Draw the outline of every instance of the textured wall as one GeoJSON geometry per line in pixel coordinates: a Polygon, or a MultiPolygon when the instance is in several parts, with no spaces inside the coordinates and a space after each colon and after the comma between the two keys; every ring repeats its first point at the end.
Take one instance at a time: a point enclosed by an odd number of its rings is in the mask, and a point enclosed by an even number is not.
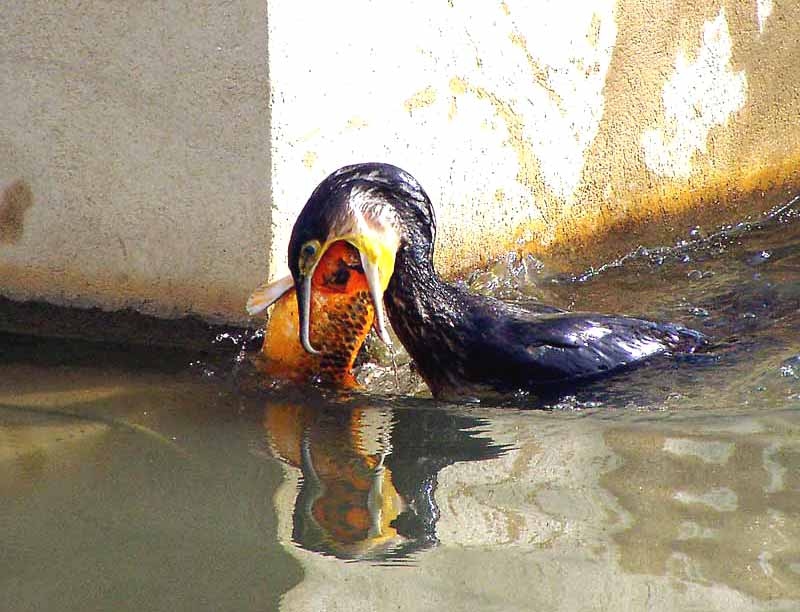
{"type": "Polygon", "coordinates": [[[19,298],[41,298],[62,303],[116,308],[128,305],[164,316],[194,311],[207,316],[229,317],[240,312],[244,291],[263,272],[265,246],[269,238],[269,145],[266,63],[266,5],[260,0],[236,3],[142,2],[56,2],[27,0],[4,4],[0,26],[0,224],[0,293],[19,298]]]}
{"type": "Polygon", "coordinates": [[[214,318],[240,321],[247,292],[268,274],[284,273],[287,239],[296,214],[318,181],[342,164],[368,160],[390,161],[416,174],[435,202],[440,224],[439,263],[450,271],[473,266],[513,248],[601,259],[629,243],[642,227],[683,230],[700,217],[676,222],[667,215],[703,204],[704,223],[742,215],[734,206],[762,207],[798,183],[800,41],[792,28],[800,19],[800,5],[759,0],[653,3],[642,0],[601,0],[594,3],[415,0],[396,5],[359,0],[343,5],[304,0],[233,3],[126,2],[92,3],[23,1],[4,7],[0,40],[0,294],[114,308],[129,306],[167,316],[191,312],[214,318]],[[596,238],[610,233],[615,239],[595,247],[596,238]]]}
{"type": "Polygon", "coordinates": [[[312,2],[270,3],[271,82],[274,88],[272,154],[277,253],[285,252],[286,231],[311,189],[326,174],[344,163],[372,159],[395,162],[415,174],[434,200],[441,225],[439,263],[452,269],[475,265],[501,251],[520,246],[586,256],[585,243],[632,220],[650,220],[706,202],[714,220],[718,201],[739,200],[730,193],[768,190],[785,182],[798,183],[794,170],[800,151],[800,93],[796,84],[800,61],[800,41],[791,31],[800,16],[800,6],[760,0],[652,3],[645,0],[610,0],[586,3],[502,1],[477,3],[412,1],[388,15],[380,3],[358,2],[359,9],[343,11],[336,5],[312,8],[312,2]]]}

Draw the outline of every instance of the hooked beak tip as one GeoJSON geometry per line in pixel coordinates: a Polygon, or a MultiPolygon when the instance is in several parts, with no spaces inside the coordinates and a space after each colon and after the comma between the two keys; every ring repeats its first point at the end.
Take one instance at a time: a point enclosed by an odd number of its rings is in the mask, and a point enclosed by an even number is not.
{"type": "Polygon", "coordinates": [[[383,308],[382,305],[376,308],[376,314],[374,327],[380,339],[388,346],[392,346],[393,344],[392,340],[385,323],[383,308]]]}
{"type": "Polygon", "coordinates": [[[301,343],[305,351],[311,354],[320,354],[320,352],[311,345],[308,338],[301,338],[301,343]]]}

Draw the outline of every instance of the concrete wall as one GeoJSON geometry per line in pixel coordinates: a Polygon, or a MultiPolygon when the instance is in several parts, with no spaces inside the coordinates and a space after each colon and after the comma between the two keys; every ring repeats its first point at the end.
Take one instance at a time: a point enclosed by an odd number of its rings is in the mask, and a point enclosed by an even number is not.
{"type": "MultiPolygon", "coordinates": [[[[800,151],[800,89],[800,39],[790,31],[800,16],[800,4],[744,1],[654,3],[644,0],[583,2],[407,2],[402,10],[387,13],[380,3],[358,2],[359,9],[343,11],[337,6],[311,8],[312,2],[270,3],[271,82],[274,88],[272,157],[276,228],[292,220],[314,184],[340,164],[367,159],[393,161],[418,177],[436,203],[441,227],[439,264],[453,268],[475,265],[505,249],[528,245],[535,250],[581,251],[599,233],[610,231],[626,220],[648,220],[707,201],[729,200],[731,188],[748,193],[798,181],[794,170],[800,151]],[[297,31],[314,44],[296,42],[297,31]]],[[[274,241],[282,254],[287,236],[277,230],[274,241]]]]}
{"type": "Polygon", "coordinates": [[[0,13],[0,186],[3,192],[0,208],[0,292],[7,296],[115,308],[129,306],[167,316],[192,312],[225,318],[240,318],[247,289],[264,273],[270,223],[268,89],[266,66],[266,7],[263,0],[233,3],[153,2],[95,2],[26,0],[5,3],[0,13]]]}
{"type": "MultiPolygon", "coordinates": [[[[440,226],[439,264],[452,273],[517,247],[557,255],[601,258],[630,245],[616,239],[632,226],[681,231],[701,217],[676,222],[672,214],[703,204],[703,222],[714,223],[769,204],[800,184],[796,169],[800,147],[800,42],[792,27],[800,18],[800,5],[759,0],[653,3],[642,0],[609,0],[587,3],[501,1],[485,3],[411,0],[400,5],[360,0],[343,5],[300,0],[233,3],[58,3],[27,0],[3,9],[0,42],[0,180],[5,185],[0,210],[0,293],[11,296],[117,308],[126,305],[163,315],[189,312],[232,321],[241,320],[244,299],[266,274],[284,273],[286,244],[294,218],[315,185],[334,168],[356,161],[389,161],[415,174],[436,203],[440,226]],[[604,235],[616,238],[596,247],[595,240],[604,235]]],[[[636,240],[663,240],[665,235],[638,236],[636,240]]]]}

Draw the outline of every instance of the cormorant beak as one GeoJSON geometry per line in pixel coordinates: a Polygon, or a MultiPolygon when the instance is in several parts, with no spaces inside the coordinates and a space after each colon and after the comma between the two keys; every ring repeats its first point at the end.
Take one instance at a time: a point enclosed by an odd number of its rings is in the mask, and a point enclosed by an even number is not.
{"type": "Polygon", "coordinates": [[[392,342],[388,330],[383,299],[383,295],[388,285],[394,270],[396,252],[400,241],[395,237],[382,232],[368,232],[347,240],[358,250],[375,312],[374,327],[378,335],[386,345],[391,346],[392,342]]]}
{"type": "Polygon", "coordinates": [[[300,321],[300,341],[306,351],[313,354],[320,353],[312,345],[309,338],[312,291],[312,279],[317,265],[330,245],[339,241],[345,241],[354,246],[359,252],[375,313],[373,326],[381,340],[388,345],[392,344],[387,325],[387,319],[383,302],[383,295],[388,285],[394,269],[396,251],[399,246],[399,239],[393,231],[379,230],[366,227],[357,232],[329,238],[324,245],[305,255],[301,250],[297,283],[298,310],[300,321]]]}
{"type": "Polygon", "coordinates": [[[301,344],[306,351],[311,354],[319,354],[320,352],[313,347],[310,342],[310,310],[312,295],[312,281],[315,268],[321,258],[323,251],[320,251],[319,256],[315,258],[313,262],[310,262],[310,269],[305,270],[301,267],[297,282],[299,289],[297,292],[298,311],[300,322],[299,330],[301,344]]]}

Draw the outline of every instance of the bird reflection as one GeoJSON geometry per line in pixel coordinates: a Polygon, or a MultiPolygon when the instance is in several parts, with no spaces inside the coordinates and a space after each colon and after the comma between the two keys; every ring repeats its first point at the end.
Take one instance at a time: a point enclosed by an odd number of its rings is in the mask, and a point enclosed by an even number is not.
{"type": "Polygon", "coordinates": [[[436,523],[440,514],[434,497],[439,470],[458,461],[477,461],[498,457],[506,450],[478,432],[483,420],[437,410],[417,411],[373,407],[319,406],[272,404],[265,411],[264,422],[272,451],[279,459],[301,471],[302,477],[293,512],[293,541],[302,548],[345,559],[379,560],[402,559],[413,553],[436,545],[436,523]]]}
{"type": "MultiPolygon", "coordinates": [[[[495,458],[505,450],[473,431],[483,423],[479,419],[433,410],[413,410],[372,406],[354,407],[315,401],[306,395],[298,401],[270,402],[263,417],[272,452],[286,463],[300,470],[302,477],[293,512],[293,541],[303,548],[345,559],[397,559],[436,544],[436,523],[439,515],[434,496],[439,471],[451,463],[495,458]]],[[[300,341],[298,303],[292,284],[280,279],[257,288],[248,302],[248,312],[255,313],[275,302],[265,332],[265,340],[256,367],[271,379],[304,384],[310,381],[340,389],[358,386],[350,370],[373,320],[367,281],[357,249],[341,240],[327,250],[316,268],[311,282],[317,290],[308,306],[306,345],[310,333],[320,349],[311,354],[300,341]]]]}

